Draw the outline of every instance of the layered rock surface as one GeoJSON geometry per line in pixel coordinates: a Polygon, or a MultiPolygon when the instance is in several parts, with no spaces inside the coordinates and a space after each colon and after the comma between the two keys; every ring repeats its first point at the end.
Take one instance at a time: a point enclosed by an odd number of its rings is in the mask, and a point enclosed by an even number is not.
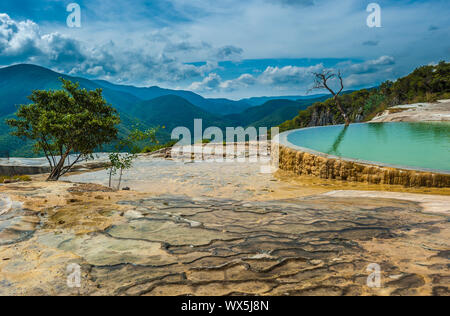
{"type": "Polygon", "coordinates": [[[74,185],[67,182],[44,186],[36,184],[21,184],[1,187],[1,191],[25,203],[14,218],[23,224],[8,222],[11,218],[1,217],[0,222],[3,231],[14,232],[18,226],[29,233],[19,238],[8,236],[10,242],[0,244],[0,295],[80,294],[85,295],[305,295],[388,295],[423,294],[449,295],[450,276],[449,269],[450,231],[448,215],[425,213],[418,202],[378,198],[348,198],[317,195],[273,201],[253,201],[170,195],[153,196],[143,193],[108,192],[100,186],[74,185]],[[82,272],[81,287],[72,289],[67,286],[67,266],[72,263],[79,264],[82,272]],[[382,275],[382,286],[378,288],[367,288],[368,266],[373,263],[380,264],[382,275]]]}
{"type": "Polygon", "coordinates": [[[446,188],[450,187],[450,174],[443,174],[410,170],[405,170],[394,168],[365,164],[354,161],[350,161],[322,156],[293,149],[284,146],[280,146],[279,151],[279,167],[283,170],[293,172],[300,175],[310,175],[326,179],[332,179],[373,184],[396,185],[402,185],[408,187],[431,187],[446,188]]]}

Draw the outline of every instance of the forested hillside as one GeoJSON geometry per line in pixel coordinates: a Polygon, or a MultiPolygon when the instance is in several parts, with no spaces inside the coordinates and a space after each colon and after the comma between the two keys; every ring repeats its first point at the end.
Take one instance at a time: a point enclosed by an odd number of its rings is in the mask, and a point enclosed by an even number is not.
{"type": "MultiPolygon", "coordinates": [[[[264,126],[271,127],[276,126],[297,114],[299,110],[305,109],[314,103],[325,99],[311,99],[312,97],[297,101],[283,100],[271,100],[259,106],[252,107],[244,101],[236,101],[225,99],[208,99],[189,91],[163,89],[158,87],[139,88],[139,87],[117,85],[108,82],[68,76],[36,65],[22,64],[0,68],[0,157],[9,156],[29,157],[41,155],[33,151],[32,143],[11,135],[11,128],[6,125],[6,119],[13,118],[19,104],[29,104],[28,96],[35,90],[61,89],[60,77],[80,84],[80,88],[90,90],[102,88],[104,99],[120,112],[121,122],[118,127],[120,137],[129,134],[130,130],[138,126],[142,129],[152,127],[165,126],[157,132],[157,138],[161,143],[168,142],[173,128],[179,126],[184,126],[193,129],[194,119],[203,119],[203,127],[216,126],[221,128],[243,126],[264,126]]],[[[110,144],[98,150],[108,151],[114,145],[110,144]]]]}
{"type": "MultiPolygon", "coordinates": [[[[370,120],[377,114],[395,105],[416,103],[421,102],[431,102],[441,99],[446,99],[450,98],[450,63],[442,61],[436,66],[431,65],[420,67],[406,77],[401,78],[394,82],[390,81],[386,81],[377,88],[369,89],[364,89],[340,96],[341,103],[352,122],[360,122],[370,120]]],[[[318,126],[344,123],[342,117],[337,110],[332,98],[322,102],[318,102],[305,110],[299,112],[299,114],[291,120],[285,122],[280,125],[281,131],[310,126],[318,126]]]]}
{"type": "MultiPolygon", "coordinates": [[[[133,126],[138,125],[143,128],[161,126],[167,127],[159,131],[158,138],[161,142],[169,141],[171,129],[177,126],[185,126],[191,129],[195,118],[202,118],[204,127],[217,126],[223,129],[228,126],[240,126],[271,127],[281,125],[281,131],[309,126],[337,124],[343,123],[342,117],[336,109],[333,100],[326,95],[318,95],[297,100],[272,100],[272,97],[255,98],[254,102],[268,100],[260,106],[248,107],[248,101],[235,101],[224,99],[206,99],[191,92],[162,89],[157,87],[143,88],[116,85],[103,81],[95,81],[63,75],[44,68],[32,65],[18,65],[0,69],[0,156],[34,156],[31,144],[11,135],[11,130],[5,123],[5,119],[13,117],[18,105],[29,102],[27,96],[35,89],[60,89],[59,76],[80,83],[80,87],[90,90],[102,88],[105,99],[119,111],[122,120],[119,126],[120,135],[126,135],[133,126]],[[219,114],[237,111],[241,107],[241,112],[227,115],[219,114]],[[209,108],[211,101],[216,105],[209,108]],[[285,121],[293,116],[293,120],[285,121]],[[188,98],[198,103],[193,103],[188,98]]],[[[394,82],[387,81],[376,88],[344,93],[340,98],[343,106],[353,122],[359,122],[368,120],[378,113],[394,105],[437,100],[441,98],[450,98],[450,64],[442,61],[439,65],[420,67],[409,75],[394,82]]],[[[102,150],[109,150],[108,145],[102,150]]]]}

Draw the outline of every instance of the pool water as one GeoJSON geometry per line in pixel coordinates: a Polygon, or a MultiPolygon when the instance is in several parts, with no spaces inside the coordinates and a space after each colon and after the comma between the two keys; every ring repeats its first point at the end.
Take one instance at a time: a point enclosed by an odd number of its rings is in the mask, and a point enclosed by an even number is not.
{"type": "Polygon", "coordinates": [[[355,159],[414,168],[423,169],[441,170],[450,172],[450,122],[428,123],[399,123],[383,123],[353,124],[348,127],[342,126],[329,126],[297,130],[289,133],[286,140],[293,145],[344,158],[355,159]]]}

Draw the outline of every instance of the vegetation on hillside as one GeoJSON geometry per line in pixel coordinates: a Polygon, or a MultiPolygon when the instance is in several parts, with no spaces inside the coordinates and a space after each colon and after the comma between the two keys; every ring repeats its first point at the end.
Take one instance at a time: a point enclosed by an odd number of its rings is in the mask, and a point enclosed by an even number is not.
{"type": "MultiPolygon", "coordinates": [[[[439,99],[446,99],[450,98],[450,63],[442,61],[436,66],[431,65],[420,67],[406,77],[401,78],[394,82],[390,81],[386,81],[376,88],[370,89],[364,89],[339,96],[340,103],[352,122],[358,122],[371,120],[377,114],[393,106],[403,104],[409,104],[423,102],[433,102],[439,99]]],[[[331,98],[323,102],[318,102],[305,110],[299,112],[299,114],[291,120],[285,122],[280,125],[281,131],[311,126],[320,125],[340,124],[345,123],[339,111],[336,107],[335,101],[331,98]]]]}
{"type": "Polygon", "coordinates": [[[278,125],[282,122],[291,117],[300,111],[305,109],[311,105],[316,101],[326,99],[318,97],[320,98],[314,99],[300,100],[294,101],[282,99],[276,100],[271,100],[266,102],[262,105],[249,108],[242,112],[242,113],[225,116],[225,119],[232,122],[232,126],[241,126],[246,127],[250,126],[259,127],[273,127],[278,125]]]}
{"type": "MultiPolygon", "coordinates": [[[[122,139],[131,133],[133,126],[140,125],[144,130],[165,124],[166,129],[158,130],[157,137],[160,144],[154,145],[143,142],[139,144],[141,148],[147,146],[144,151],[148,152],[160,149],[171,140],[171,130],[178,126],[187,126],[192,132],[194,119],[203,118],[203,127],[216,126],[224,130],[227,126],[260,127],[272,127],[281,124],[281,130],[320,125],[338,124],[345,123],[342,115],[336,107],[336,102],[327,95],[297,100],[270,100],[259,106],[247,108],[240,113],[227,115],[214,114],[195,103],[176,95],[163,95],[154,99],[143,101],[138,97],[149,97],[156,93],[171,93],[173,90],[164,90],[154,87],[146,89],[118,86],[80,78],[75,78],[82,88],[89,91],[103,87],[103,96],[117,111],[122,122],[117,126],[118,138],[122,139]]],[[[388,81],[375,88],[343,93],[338,97],[343,109],[353,123],[369,120],[382,111],[394,105],[427,101],[433,101],[440,98],[450,98],[449,79],[449,63],[442,62],[438,65],[420,67],[408,76],[393,82],[388,81]]],[[[59,88],[58,75],[67,80],[68,76],[60,75],[44,68],[30,65],[20,65],[0,69],[0,157],[13,156],[28,157],[43,156],[43,151],[33,151],[33,141],[10,136],[11,127],[5,124],[5,120],[14,119],[15,105],[27,102],[24,98],[34,90],[46,90],[59,88]]],[[[116,141],[95,149],[110,152],[115,152],[116,141]]],[[[216,103],[224,107],[229,106],[226,100],[216,99],[216,103]]]]}
{"type": "Polygon", "coordinates": [[[331,93],[333,97],[334,103],[340,114],[341,114],[346,126],[350,126],[350,121],[345,111],[342,107],[341,102],[339,98],[344,89],[343,77],[340,70],[338,73],[335,73],[330,70],[324,70],[320,72],[313,73],[315,78],[315,83],[312,89],[316,89],[321,90],[326,89],[331,93]],[[339,82],[340,86],[339,90],[334,90],[331,86],[329,82],[336,78],[339,82]]]}
{"type": "Polygon", "coordinates": [[[166,143],[162,144],[149,145],[144,147],[141,152],[144,153],[151,153],[162,149],[169,148],[173,147],[178,141],[176,140],[172,140],[166,143]]]}
{"type": "MultiPolygon", "coordinates": [[[[43,151],[37,152],[33,150],[33,141],[21,139],[10,135],[11,127],[6,124],[6,120],[16,118],[17,105],[29,102],[27,98],[34,90],[56,90],[60,88],[60,77],[73,82],[78,82],[81,88],[89,91],[102,88],[102,95],[108,103],[112,105],[120,115],[121,123],[117,126],[119,139],[125,138],[132,132],[133,126],[139,125],[142,130],[164,125],[166,129],[158,130],[157,139],[162,144],[170,142],[172,129],[179,126],[184,126],[193,131],[194,119],[203,118],[203,127],[217,126],[223,130],[229,126],[237,126],[274,127],[295,116],[298,112],[318,101],[323,101],[327,97],[312,96],[297,100],[273,100],[269,97],[258,101],[261,105],[252,107],[244,101],[234,101],[223,99],[206,99],[192,92],[162,89],[157,87],[139,88],[128,86],[116,85],[102,81],[95,81],[82,78],[76,78],[54,72],[48,69],[33,65],[15,65],[0,69],[0,157],[40,157],[44,155],[43,151]]],[[[115,152],[116,142],[103,145],[101,150],[107,152],[115,152]]],[[[156,150],[164,145],[155,145],[141,143],[141,147],[149,145],[146,150],[156,150]]]]}
{"type": "Polygon", "coordinates": [[[32,181],[31,177],[27,175],[15,176],[8,176],[0,175],[0,183],[4,183],[19,182],[28,182],[32,181]]]}

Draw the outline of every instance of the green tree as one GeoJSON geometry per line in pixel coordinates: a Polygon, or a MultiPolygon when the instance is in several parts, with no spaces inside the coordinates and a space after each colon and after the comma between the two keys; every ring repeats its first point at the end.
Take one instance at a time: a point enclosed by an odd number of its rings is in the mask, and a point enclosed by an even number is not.
{"type": "Polygon", "coordinates": [[[136,157],[136,155],[135,154],[114,152],[109,154],[110,165],[109,168],[110,172],[109,173],[109,186],[111,189],[112,185],[112,176],[117,174],[118,171],[120,171],[120,175],[117,190],[121,189],[120,188],[123,172],[123,170],[131,169],[133,161],[136,157]]]}
{"type": "Polygon", "coordinates": [[[84,89],[79,89],[79,85],[61,78],[63,90],[35,90],[29,98],[33,103],[26,105],[21,105],[16,113],[17,119],[6,120],[8,125],[14,128],[13,135],[35,141],[35,151],[44,153],[51,167],[51,171],[47,181],[56,181],[63,175],[70,171],[76,163],[83,159],[90,159],[94,150],[116,139],[118,131],[116,125],[121,122],[116,110],[106,102],[102,96],[102,90],[88,91],[84,89]],[[72,161],[68,160],[69,155],[76,155],[72,161]]]}
{"type": "Polygon", "coordinates": [[[137,158],[137,154],[142,151],[138,144],[144,142],[159,143],[156,137],[156,133],[159,128],[153,128],[142,131],[135,127],[127,137],[119,141],[116,147],[116,151],[109,154],[110,166],[108,167],[109,171],[109,187],[112,187],[112,176],[117,174],[119,171],[119,179],[117,189],[118,191],[120,189],[121,181],[122,181],[123,171],[131,168],[133,164],[133,161],[137,158]],[[125,152],[126,150],[131,152],[125,152]]]}

